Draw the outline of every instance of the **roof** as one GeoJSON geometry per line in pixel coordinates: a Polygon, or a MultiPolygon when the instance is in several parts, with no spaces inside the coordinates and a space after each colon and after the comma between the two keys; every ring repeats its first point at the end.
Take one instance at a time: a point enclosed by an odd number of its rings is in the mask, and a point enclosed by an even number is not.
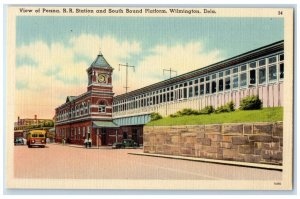
{"type": "Polygon", "coordinates": [[[66,104],[68,102],[70,102],[76,99],[78,97],[76,96],[68,96],[66,100],[66,104]]]}
{"type": "Polygon", "coordinates": [[[112,128],[117,128],[120,126],[115,123],[111,121],[96,121],[94,123],[93,121],[93,126],[94,128],[97,127],[95,128],[99,127],[97,128],[101,127],[112,128]]]}
{"type": "Polygon", "coordinates": [[[222,69],[226,67],[231,66],[242,63],[249,60],[258,58],[265,55],[280,51],[284,49],[284,40],[282,40],[259,48],[258,48],[239,55],[233,57],[216,63],[210,65],[199,69],[194,70],[172,78],[158,82],[142,88],[123,94],[118,95],[114,97],[114,100],[120,100],[126,98],[131,97],[151,91],[153,91],[153,89],[161,88],[166,86],[171,85],[180,81],[184,81],[188,79],[196,77],[218,70],[222,69]]]}
{"type": "Polygon", "coordinates": [[[97,58],[95,60],[91,65],[92,67],[103,68],[111,68],[111,67],[104,57],[102,53],[100,52],[97,56],[97,58]]]}

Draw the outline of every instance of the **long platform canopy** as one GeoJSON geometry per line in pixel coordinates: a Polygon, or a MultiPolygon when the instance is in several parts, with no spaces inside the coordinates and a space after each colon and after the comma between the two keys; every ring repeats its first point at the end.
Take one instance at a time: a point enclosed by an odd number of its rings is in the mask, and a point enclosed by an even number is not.
{"type": "Polygon", "coordinates": [[[111,121],[96,121],[94,122],[93,123],[93,128],[119,128],[120,126],[115,123],[111,121]]]}

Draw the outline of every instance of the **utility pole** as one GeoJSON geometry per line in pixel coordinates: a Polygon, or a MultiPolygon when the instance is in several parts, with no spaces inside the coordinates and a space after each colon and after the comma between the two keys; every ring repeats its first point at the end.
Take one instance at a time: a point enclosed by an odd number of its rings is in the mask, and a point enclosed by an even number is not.
{"type": "Polygon", "coordinates": [[[171,77],[172,72],[174,72],[176,73],[176,77],[177,75],[177,71],[175,71],[170,68],[171,69],[163,69],[163,76],[165,71],[170,73],[170,79],[171,77]]]}
{"type": "Polygon", "coordinates": [[[120,66],[122,66],[126,67],[126,86],[124,87],[126,90],[126,94],[127,92],[129,87],[128,86],[128,68],[131,67],[133,68],[133,72],[134,71],[134,67],[136,66],[132,66],[128,65],[128,63],[125,64],[127,65],[119,64],[119,72],[120,70],[120,66]]]}

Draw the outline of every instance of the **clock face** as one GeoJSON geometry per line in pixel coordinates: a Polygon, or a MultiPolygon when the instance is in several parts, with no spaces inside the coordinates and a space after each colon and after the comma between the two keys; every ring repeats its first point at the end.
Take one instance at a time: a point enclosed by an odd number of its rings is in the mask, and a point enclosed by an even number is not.
{"type": "Polygon", "coordinates": [[[102,74],[99,74],[97,80],[99,83],[106,83],[106,76],[102,74]]]}

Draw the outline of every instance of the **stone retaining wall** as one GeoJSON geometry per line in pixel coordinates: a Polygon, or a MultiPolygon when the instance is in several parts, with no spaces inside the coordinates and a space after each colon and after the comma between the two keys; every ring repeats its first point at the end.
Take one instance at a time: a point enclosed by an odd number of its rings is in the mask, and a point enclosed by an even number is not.
{"type": "Polygon", "coordinates": [[[277,123],[228,124],[201,125],[181,126],[144,126],[144,153],[150,153],[172,155],[195,157],[213,159],[239,161],[243,162],[260,163],[283,165],[282,164],[283,132],[283,122],[275,122],[277,123]]]}

